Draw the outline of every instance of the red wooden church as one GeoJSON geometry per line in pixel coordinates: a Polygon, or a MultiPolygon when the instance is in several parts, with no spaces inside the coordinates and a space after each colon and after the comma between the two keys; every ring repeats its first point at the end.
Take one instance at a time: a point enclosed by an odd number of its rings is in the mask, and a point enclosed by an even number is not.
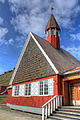
{"type": "MultiPolygon", "coordinates": [[[[73,105],[77,104],[80,105],[80,98],[76,97],[75,99],[75,95],[72,93],[76,93],[75,86],[78,85],[79,87],[80,79],[79,81],[80,77],[79,75],[80,73],[79,65],[80,67],[80,62],[73,57],[70,53],[60,48],[60,28],[53,15],[52,13],[46,27],[45,32],[47,37],[47,41],[42,38],[30,32],[21,54],[10,82],[10,86],[8,88],[8,94],[7,105],[11,107],[9,108],[16,109],[31,112],[41,114],[43,109],[43,117],[44,119],[44,110],[46,106],[47,110],[49,109],[47,108],[51,108],[50,111],[47,111],[48,114],[53,111],[53,108],[55,109],[56,106],[56,108],[61,105],[62,105],[62,95],[63,97],[63,105],[73,105]],[[54,107],[50,107],[53,106],[55,106],[54,107]],[[50,103],[49,105],[47,104],[50,103]],[[57,105],[52,105],[55,104],[57,105]]],[[[80,87],[79,89],[76,90],[80,90],[80,87]]]]}

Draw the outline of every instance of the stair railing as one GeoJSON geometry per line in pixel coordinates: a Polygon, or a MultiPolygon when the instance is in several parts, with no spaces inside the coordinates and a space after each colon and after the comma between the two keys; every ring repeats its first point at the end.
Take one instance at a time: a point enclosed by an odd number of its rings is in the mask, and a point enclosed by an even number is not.
{"type": "Polygon", "coordinates": [[[45,115],[47,119],[48,117],[49,116],[54,113],[52,112],[57,110],[55,109],[59,109],[57,108],[62,106],[62,95],[57,95],[52,98],[42,106],[42,120],[45,120],[45,115]]]}

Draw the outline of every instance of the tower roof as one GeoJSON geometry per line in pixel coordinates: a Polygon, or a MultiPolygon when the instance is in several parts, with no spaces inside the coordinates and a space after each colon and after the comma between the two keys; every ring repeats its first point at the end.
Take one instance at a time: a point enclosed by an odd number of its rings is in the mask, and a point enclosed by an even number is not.
{"type": "Polygon", "coordinates": [[[50,17],[50,18],[46,27],[45,31],[46,31],[50,28],[56,28],[60,30],[60,28],[57,22],[56,21],[56,20],[53,15],[52,13],[50,17]]]}

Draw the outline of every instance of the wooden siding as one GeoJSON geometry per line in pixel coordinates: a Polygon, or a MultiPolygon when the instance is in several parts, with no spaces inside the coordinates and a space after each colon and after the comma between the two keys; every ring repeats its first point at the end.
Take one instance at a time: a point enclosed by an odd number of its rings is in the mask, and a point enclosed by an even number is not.
{"type": "MultiPolygon", "coordinates": [[[[16,97],[12,96],[12,88],[10,89],[8,89],[8,94],[7,103],[13,104],[16,105],[26,106],[37,107],[42,107],[42,105],[54,96],[57,95],[62,95],[61,82],[60,76],[58,75],[53,75],[55,76],[48,77],[41,79],[32,81],[24,82],[27,83],[31,83],[37,81],[43,80],[46,79],[44,80],[52,78],[54,79],[54,87],[53,85],[54,89],[53,87],[54,91],[54,95],[49,95],[45,96],[43,95],[41,96],[42,95],[38,96],[24,96],[26,97],[22,96],[18,96],[16,97]]],[[[20,83],[16,84],[17,85],[21,85],[25,83],[20,83]]],[[[15,86],[15,84],[13,85],[14,86],[15,86]]]]}
{"type": "Polygon", "coordinates": [[[29,41],[28,47],[27,47],[22,59],[18,69],[16,73],[16,75],[14,79],[13,84],[19,83],[22,82],[29,81],[45,77],[50,76],[54,74],[55,74],[55,73],[51,67],[42,53],[36,44],[31,37],[30,43],[29,41]]]}

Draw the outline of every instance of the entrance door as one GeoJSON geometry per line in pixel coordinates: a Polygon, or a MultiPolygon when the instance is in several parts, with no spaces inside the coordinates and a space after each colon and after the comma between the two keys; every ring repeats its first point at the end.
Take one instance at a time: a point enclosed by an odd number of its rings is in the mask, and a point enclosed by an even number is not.
{"type": "Polygon", "coordinates": [[[76,84],[72,84],[71,87],[71,105],[80,105],[80,83],[74,83],[76,84]]]}

